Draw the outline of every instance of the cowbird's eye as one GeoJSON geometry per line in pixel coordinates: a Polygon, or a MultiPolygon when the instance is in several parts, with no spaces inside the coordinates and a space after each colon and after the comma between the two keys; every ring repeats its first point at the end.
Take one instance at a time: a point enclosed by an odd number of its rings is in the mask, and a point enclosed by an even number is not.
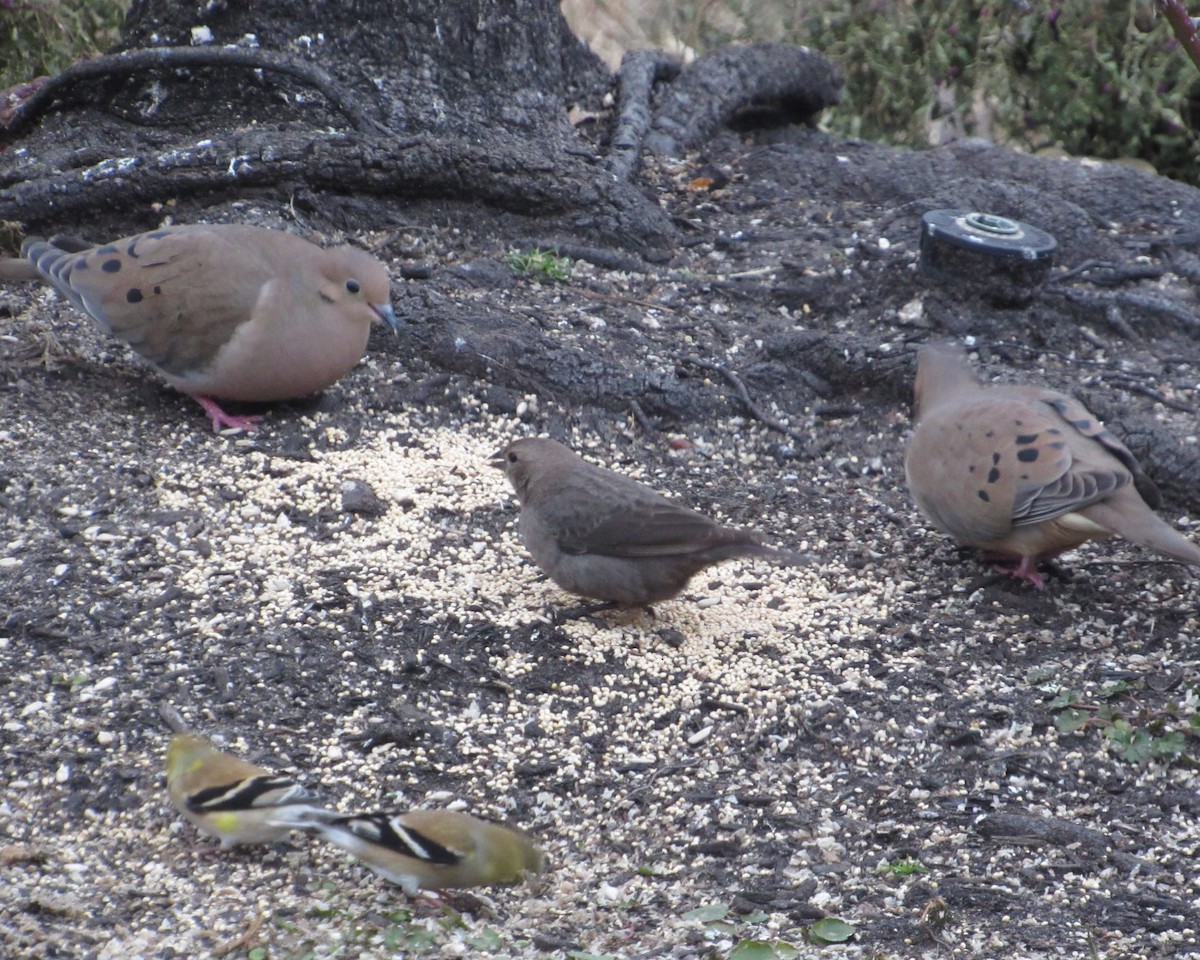
{"type": "Polygon", "coordinates": [[[518,455],[514,452],[508,452],[507,458],[509,463],[514,463],[518,462],[518,455]]]}

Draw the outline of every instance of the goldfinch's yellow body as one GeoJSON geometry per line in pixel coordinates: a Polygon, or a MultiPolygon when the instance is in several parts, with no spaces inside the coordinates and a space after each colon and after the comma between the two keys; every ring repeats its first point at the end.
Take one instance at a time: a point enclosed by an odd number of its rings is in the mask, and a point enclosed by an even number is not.
{"type": "Polygon", "coordinates": [[[202,831],[220,840],[223,847],[272,842],[296,828],[288,820],[304,816],[313,821],[337,815],[314,804],[316,796],[295,781],[216,749],[209,740],[195,733],[178,733],[172,738],[167,755],[167,784],[171,802],[180,813],[202,831]]]}
{"type": "Polygon", "coordinates": [[[311,823],[311,828],[327,841],[351,853],[384,878],[401,886],[406,894],[413,895],[423,888],[437,890],[519,882],[528,873],[539,873],[543,868],[543,854],[527,835],[518,830],[449,810],[419,810],[401,814],[384,812],[340,817],[311,823]]]}

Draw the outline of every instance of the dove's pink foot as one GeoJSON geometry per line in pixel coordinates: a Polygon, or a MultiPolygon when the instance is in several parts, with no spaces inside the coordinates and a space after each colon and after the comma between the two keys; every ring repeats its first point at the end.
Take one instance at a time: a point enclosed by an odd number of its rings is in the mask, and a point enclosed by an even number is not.
{"type": "Polygon", "coordinates": [[[1045,590],[1045,583],[1044,576],[1038,571],[1036,562],[1032,557],[1022,556],[1016,566],[1013,566],[1013,557],[1000,554],[985,554],[984,559],[992,564],[994,569],[998,572],[1007,574],[1021,580],[1027,580],[1039,591],[1045,590]]]}
{"type": "Polygon", "coordinates": [[[198,395],[193,398],[202,406],[206,414],[211,418],[214,432],[218,432],[226,428],[235,428],[249,432],[255,429],[259,416],[250,416],[240,417],[227,414],[213,398],[206,396],[198,395]]]}

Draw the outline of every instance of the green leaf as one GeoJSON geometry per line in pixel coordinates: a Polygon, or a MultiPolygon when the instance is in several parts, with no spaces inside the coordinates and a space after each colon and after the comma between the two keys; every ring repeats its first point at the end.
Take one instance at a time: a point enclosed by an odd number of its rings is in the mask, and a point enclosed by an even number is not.
{"type": "Polygon", "coordinates": [[[1123,760],[1133,763],[1143,763],[1151,759],[1153,752],[1153,738],[1143,730],[1134,730],[1126,721],[1117,721],[1105,733],[1106,737],[1119,748],[1119,755],[1123,760]]]}
{"type": "Polygon", "coordinates": [[[1026,683],[1033,686],[1045,683],[1055,677],[1058,672],[1058,667],[1053,665],[1043,665],[1029,670],[1026,675],[1026,683]]]}
{"type": "Polygon", "coordinates": [[[249,950],[247,954],[247,960],[265,960],[268,954],[266,948],[261,946],[257,946],[249,950]]]}
{"type": "Polygon", "coordinates": [[[1073,709],[1067,709],[1056,715],[1055,722],[1056,728],[1063,733],[1074,732],[1083,726],[1089,719],[1089,714],[1084,711],[1073,709]]]}
{"type": "Polygon", "coordinates": [[[447,905],[443,906],[441,914],[437,921],[438,926],[443,930],[468,929],[468,925],[461,913],[447,905]]]}
{"type": "Polygon", "coordinates": [[[558,257],[551,251],[533,248],[522,251],[518,250],[511,250],[506,258],[509,266],[515,273],[531,275],[538,279],[565,281],[571,277],[571,262],[568,258],[558,257]]]}
{"type": "Polygon", "coordinates": [[[1048,709],[1053,710],[1058,710],[1072,706],[1078,702],[1079,698],[1079,692],[1071,689],[1063,689],[1052,699],[1048,705],[1048,709]]]}
{"type": "Polygon", "coordinates": [[[728,960],[779,960],[779,956],[770,942],[759,940],[742,940],[735,945],[728,955],[728,960]]]}
{"type": "Polygon", "coordinates": [[[855,927],[839,919],[830,917],[816,921],[807,929],[811,942],[818,944],[825,944],[844,943],[853,937],[857,931],[855,927]]]}
{"type": "Polygon", "coordinates": [[[894,876],[899,877],[916,875],[928,873],[928,869],[917,859],[905,857],[880,867],[879,873],[889,873],[894,876]]]}
{"type": "Polygon", "coordinates": [[[1119,680],[1105,685],[1101,691],[1101,697],[1105,699],[1110,699],[1128,691],[1134,688],[1135,684],[1127,680],[1119,680]]]}
{"type": "Polygon", "coordinates": [[[387,929],[384,934],[384,944],[390,950],[425,951],[434,944],[437,935],[436,931],[424,927],[402,926],[394,926],[387,929]]]}
{"type": "Polygon", "coordinates": [[[1183,754],[1186,748],[1186,738],[1182,731],[1174,730],[1152,739],[1151,747],[1153,756],[1158,759],[1174,760],[1183,754]]]}
{"type": "Polygon", "coordinates": [[[1101,705],[1095,716],[1099,720],[1106,723],[1114,723],[1121,722],[1128,726],[1128,722],[1123,720],[1123,712],[1119,705],[1105,702],[1101,705]]]}
{"type": "Polygon", "coordinates": [[[707,922],[721,920],[726,918],[728,914],[728,908],[720,904],[714,904],[693,909],[686,912],[681,917],[686,920],[695,920],[701,922],[707,922]]]}
{"type": "Polygon", "coordinates": [[[480,932],[462,938],[467,944],[478,949],[493,952],[499,951],[503,946],[503,940],[495,930],[490,927],[484,927],[480,932]]]}
{"type": "Polygon", "coordinates": [[[601,954],[584,951],[571,951],[566,954],[568,960],[620,960],[620,958],[610,954],[601,954]]]}

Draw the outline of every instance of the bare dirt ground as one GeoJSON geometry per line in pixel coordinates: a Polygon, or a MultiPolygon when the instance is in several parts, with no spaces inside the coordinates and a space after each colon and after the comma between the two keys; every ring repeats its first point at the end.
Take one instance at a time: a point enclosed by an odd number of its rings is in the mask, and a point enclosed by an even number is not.
{"type": "MultiPolygon", "coordinates": [[[[1178,957],[1200,952],[1200,783],[1195,769],[1200,585],[1186,569],[1113,542],[1071,553],[1044,593],[996,576],[923,523],[903,488],[912,344],[945,333],[976,336],[988,375],[1039,378],[1077,393],[1132,443],[1167,489],[1169,519],[1200,516],[1194,408],[1200,383],[1190,251],[1160,241],[1200,219],[1198,192],[1125,168],[1026,158],[970,143],[917,155],[790,130],[765,144],[724,137],[703,158],[731,179],[717,191],[693,185],[694,167],[661,164],[649,179],[686,240],[660,262],[623,270],[580,261],[565,284],[512,275],[503,257],[539,234],[539,225],[438,204],[406,208],[392,233],[357,237],[394,261],[403,338],[376,335],[364,364],[319,399],[271,407],[254,435],[212,436],[195,404],[171,392],[45,290],[11,287],[0,294],[0,731],[0,953],[5,957],[521,956],[726,957],[738,940],[789,941],[806,957],[1178,957]],[[169,809],[162,778],[164,700],[244,756],[301,774],[343,810],[459,803],[536,832],[551,861],[537,882],[458,901],[454,911],[418,907],[363,868],[301,836],[271,849],[220,854],[169,809]],[[736,562],[710,570],[658,611],[554,625],[549,612],[572,602],[531,567],[514,532],[515,502],[487,457],[509,437],[553,434],[589,456],[817,559],[809,569],[736,562]],[[929,284],[916,269],[919,214],[938,205],[985,209],[1037,223],[1059,237],[1061,268],[1092,260],[1165,266],[1158,277],[1120,282],[1118,302],[1080,278],[1021,309],[998,310],[929,284]],[[1119,716],[1151,743],[1179,745],[1181,759],[1127,762],[1112,737],[1119,716]],[[841,947],[806,946],[803,928],[825,914],[856,925],[856,939],[841,947]],[[1054,724],[1067,690],[1094,719],[1075,733],[1054,724]],[[886,868],[909,857],[927,872],[906,875],[886,868]]],[[[274,223],[286,212],[250,204],[178,216],[274,223]]]]}

